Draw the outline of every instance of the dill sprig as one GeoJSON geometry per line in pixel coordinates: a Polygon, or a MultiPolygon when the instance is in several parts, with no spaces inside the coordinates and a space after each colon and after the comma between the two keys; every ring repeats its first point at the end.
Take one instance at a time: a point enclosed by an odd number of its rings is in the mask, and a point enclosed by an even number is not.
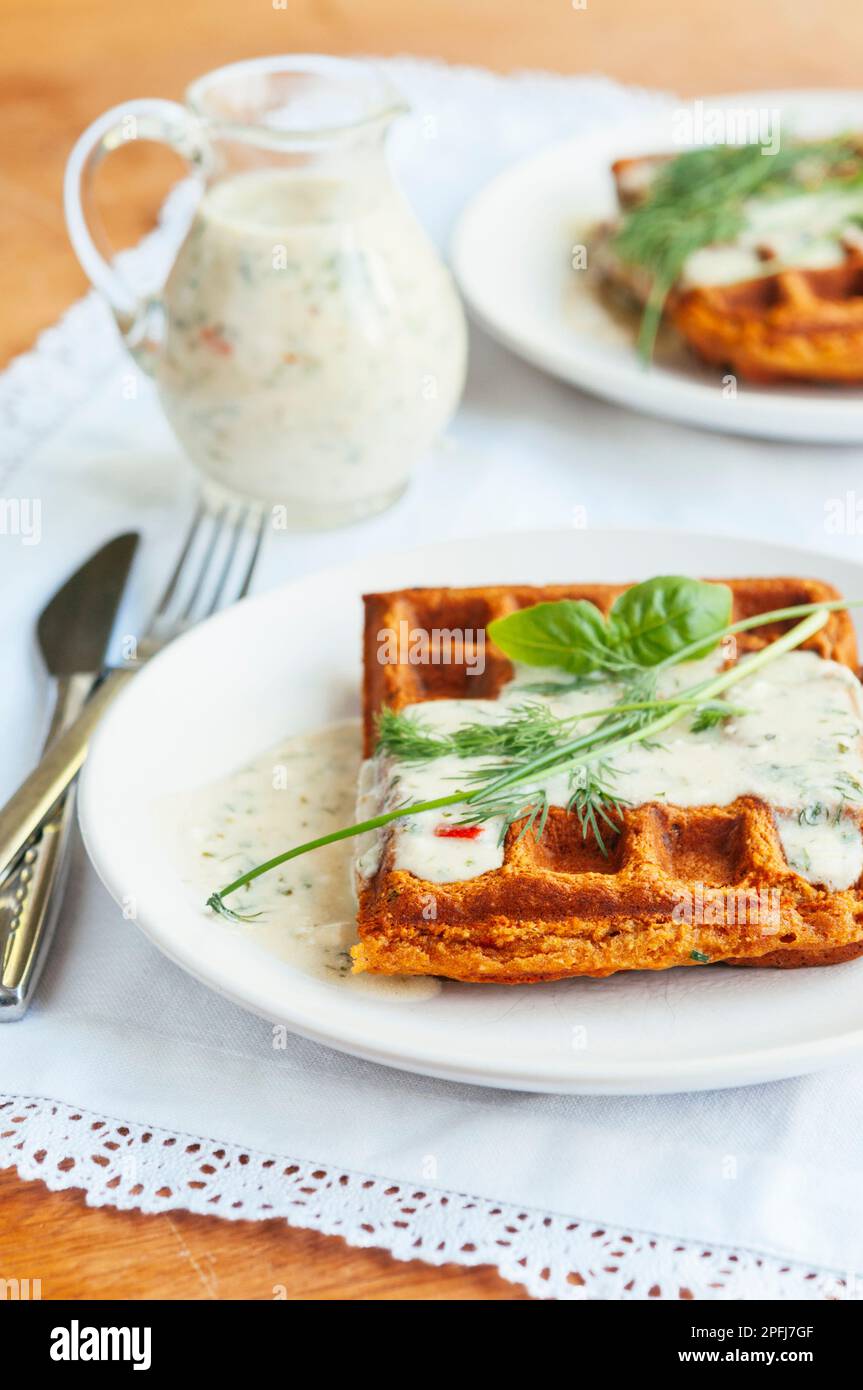
{"type": "Polygon", "coordinates": [[[529,831],[534,831],[536,840],[541,838],[546,826],[550,804],[546,790],[542,788],[526,791],[519,788],[508,796],[482,803],[456,823],[462,825],[480,825],[492,821],[500,821],[498,843],[502,845],[511,826],[518,822],[522,823],[515,843],[520,842],[529,831]]]}
{"type": "MultiPolygon", "coordinates": [[[[791,618],[801,618],[795,626],[736,666],[686,689],[663,703],[664,709],[645,723],[639,716],[640,710],[623,713],[605,710],[613,716],[594,729],[532,756],[514,760],[503,769],[485,769],[486,776],[449,794],[420,803],[406,804],[294,847],[251,869],[208,898],[207,906],[224,915],[231,915],[223,899],[278,866],[322,846],[384,827],[398,819],[459,804],[466,806],[466,823],[475,824],[499,812],[500,807],[528,806],[532,826],[544,826],[548,800],[544,792],[525,797],[523,791],[509,791],[519,785],[541,783],[543,775],[565,764],[574,777],[580,768],[592,767],[599,777],[599,767],[624,748],[647,739],[672,725],[694,706],[708,704],[738,681],[749,676],[784,653],[800,646],[823,626],[831,612],[857,605],[854,601],[835,600],[816,604],[795,605],[739,620],[714,634],[716,642],[722,637],[791,618]]],[[[653,668],[656,673],[704,651],[704,637],[682,647],[653,668]]]]}
{"type": "MultiPolygon", "coordinates": [[[[577,816],[584,840],[591,832],[601,852],[606,857],[608,853],[601,823],[616,836],[622,827],[622,810],[629,803],[615,794],[610,785],[616,771],[603,761],[593,765],[586,764],[573,770],[570,775],[571,793],[565,809],[577,816]]],[[[550,808],[548,793],[545,787],[525,792],[519,787],[512,793],[497,800],[483,801],[470,808],[469,814],[458,823],[468,825],[482,824],[494,820],[500,820],[498,842],[502,845],[512,825],[521,822],[516,845],[531,831],[538,841],[544,833],[550,808]]]]}
{"type": "MultiPolygon", "coordinates": [[[[687,709],[708,703],[738,681],[751,675],[782,654],[799,646],[823,626],[836,603],[800,606],[808,614],[790,630],[740,664],[713,677],[701,681],[660,703],[662,710],[646,723],[638,713],[618,715],[602,721],[594,730],[580,734],[531,759],[514,760],[504,767],[482,769],[469,773],[467,782],[477,782],[476,788],[461,792],[461,800],[468,804],[469,812],[464,823],[475,823],[493,805],[496,814],[506,815],[513,809],[512,820],[520,818],[514,808],[524,803],[520,791],[509,801],[507,789],[529,781],[534,781],[564,765],[569,765],[573,773],[597,762],[608,762],[608,757],[636,742],[644,742],[680,719],[687,709]]],[[[725,632],[738,632],[790,614],[793,610],[785,609],[729,625],[725,632]]],[[[391,816],[415,814],[432,807],[430,803],[401,808],[391,816]]],[[[669,658],[653,669],[658,671],[675,663],[669,658]]],[[[684,647],[679,654],[679,659],[692,654],[684,647]]],[[[608,709],[612,716],[623,707],[618,706],[608,709]]],[[[703,640],[691,645],[702,650],[703,640]]]]}
{"type": "MultiPolygon", "coordinates": [[[[623,714],[632,714],[631,727],[648,721],[651,714],[677,704],[699,711],[699,700],[685,696],[655,699],[655,682],[651,672],[627,687],[623,699],[610,705],[579,711],[570,716],[556,715],[549,706],[534,701],[511,705],[512,713],[505,720],[471,721],[448,733],[431,732],[420,716],[402,711],[383,709],[377,717],[377,750],[409,764],[416,764],[450,755],[464,758],[500,755],[511,759],[536,756],[557,746],[577,724],[593,718],[600,721],[598,728],[623,714]],[[635,699],[640,693],[653,698],[635,699]]],[[[729,706],[726,716],[733,712],[729,706]]]]}
{"type": "Polygon", "coordinates": [[[638,350],[644,361],[650,360],[667,298],[690,255],[705,246],[733,242],[746,223],[745,203],[755,196],[789,196],[823,186],[831,176],[845,186],[862,178],[859,152],[848,136],[807,143],[789,143],[770,153],[760,145],[708,145],[679,154],[660,169],[645,200],[626,212],[614,240],[614,249],[623,261],[645,268],[653,280],[639,329],[638,350]]]}
{"type": "Polygon", "coordinates": [[[403,712],[383,709],[377,719],[378,750],[407,763],[418,763],[448,755],[464,758],[501,754],[510,757],[533,756],[550,748],[560,739],[562,728],[572,722],[555,717],[549,706],[534,701],[512,706],[512,714],[503,722],[470,721],[449,734],[431,734],[420,720],[403,712]]]}
{"type": "Polygon", "coordinates": [[[614,776],[614,769],[604,760],[593,765],[587,764],[575,770],[571,775],[573,790],[566,809],[575,813],[579,821],[584,840],[591,832],[603,856],[608,854],[600,822],[617,835],[621,829],[623,807],[630,803],[614,795],[607,784],[614,776]]]}
{"type": "Polygon", "coordinates": [[[697,709],[694,720],[690,726],[690,732],[699,733],[716,727],[731,718],[740,716],[746,713],[745,709],[732,706],[722,700],[703,704],[697,709]]]}

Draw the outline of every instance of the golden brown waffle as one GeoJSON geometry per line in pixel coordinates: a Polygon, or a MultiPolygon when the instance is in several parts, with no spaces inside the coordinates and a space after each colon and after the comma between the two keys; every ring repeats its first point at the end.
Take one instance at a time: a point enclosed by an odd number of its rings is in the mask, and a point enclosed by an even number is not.
{"type": "Polygon", "coordinates": [[[818,270],[789,270],[734,285],[694,289],[672,295],[666,312],[676,328],[703,360],[729,369],[748,380],[766,383],[788,380],[822,381],[828,383],[857,383],[863,381],[863,254],[850,248],[842,265],[818,270]]]}
{"type": "MultiPolygon", "coordinates": [[[[461,883],[433,884],[395,867],[392,841],[385,842],[378,871],[361,889],[354,968],[382,973],[431,974],[465,981],[516,983],[694,964],[693,954],[744,964],[824,964],[863,953],[863,896],[861,885],[837,894],[807,883],[787,867],[769,806],[745,796],[729,806],[682,809],[654,803],[624,811],[622,830],[607,859],[591,838],[584,840],[577,817],[553,807],[542,838],[508,832],[502,867],[461,883]],[[757,924],[691,925],[673,920],[674,907],[695,883],[727,890],[780,889],[780,924],[769,932],[757,924]]],[[[511,664],[488,643],[482,675],[469,675],[470,653],[462,665],[416,665],[379,662],[379,633],[400,628],[481,630],[494,618],[538,602],[566,598],[591,600],[605,613],[626,586],[575,585],[406,590],[366,596],[364,702],[365,754],[373,753],[377,711],[440,698],[494,698],[512,675],[511,664]]],[[[734,593],[733,620],[785,606],[838,597],[834,589],[814,579],[772,578],[725,581],[734,593]]],[[[850,617],[841,611],[806,646],[857,671],[856,640],[850,617]]],[[[774,639],[787,624],[739,635],[738,651],[751,651],[774,639]]]]}
{"type": "Polygon", "coordinates": [[[619,158],[612,164],[611,169],[615,184],[618,201],[621,209],[628,210],[646,200],[657,173],[675,157],[669,154],[619,158]]]}
{"type": "MultiPolygon", "coordinates": [[[[859,245],[847,247],[844,262],[831,268],[803,270],[791,268],[736,284],[673,290],[666,302],[666,316],[689,345],[705,362],[731,370],[742,378],[764,384],[794,380],[841,384],[863,383],[863,253],[859,245]]],[[[655,175],[674,156],[654,155],[618,160],[612,165],[619,205],[625,212],[646,199],[655,175]]],[[[650,281],[644,270],[621,263],[608,245],[613,228],[607,228],[597,245],[598,261],[609,279],[643,302],[649,293],[650,281]]]]}

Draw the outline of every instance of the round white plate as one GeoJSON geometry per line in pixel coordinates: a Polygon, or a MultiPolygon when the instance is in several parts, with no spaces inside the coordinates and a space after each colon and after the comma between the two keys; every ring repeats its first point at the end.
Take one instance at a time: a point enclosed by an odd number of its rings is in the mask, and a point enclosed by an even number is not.
{"type": "Polygon", "coordinates": [[[408,586],[634,580],[669,571],[709,575],[811,574],[833,582],[845,593],[863,595],[863,566],[799,550],[740,540],[666,532],[581,532],[566,530],[457,541],[317,574],[231,608],[172,644],[140,673],[108,713],[93,743],[80,791],[81,824],[89,853],[108,890],[121,902],[135,901],[138,925],[167,956],[209,986],[249,1009],[323,1043],[389,1065],[461,1081],[554,1092],[630,1093],[712,1088],[793,1075],[839,1060],[863,1048],[863,960],[830,968],[775,971],[714,966],[516,987],[445,984],[441,992],[419,1003],[366,996],[339,983],[312,977],[256,946],[251,931],[206,914],[181,881],[172,851],[159,837],[155,820],[167,794],[184,791],[237,768],[284,736],[358,712],[362,592],[408,586]]]}
{"type": "MultiPolygon", "coordinates": [[[[636,353],[632,328],[615,320],[571,263],[573,247],[582,244],[589,225],[616,212],[616,201],[610,165],[618,157],[680,149],[683,111],[698,119],[700,108],[677,105],[655,117],[604,128],[599,134],[558,144],[502,173],[473,198],[460,217],[452,245],[452,263],[462,291],[474,315],[490,334],[532,363],[588,391],[640,411],[712,429],[780,439],[845,443],[863,441],[863,390],[845,387],[789,386],[757,387],[739,380],[735,394],[720,370],[701,365],[682,347],[671,364],[644,368],[636,353]]],[[[700,112],[705,125],[715,112],[763,112],[766,132],[779,111],[778,132],[815,136],[863,129],[863,93],[823,92],[770,92],[706,98],[700,112]]]]}

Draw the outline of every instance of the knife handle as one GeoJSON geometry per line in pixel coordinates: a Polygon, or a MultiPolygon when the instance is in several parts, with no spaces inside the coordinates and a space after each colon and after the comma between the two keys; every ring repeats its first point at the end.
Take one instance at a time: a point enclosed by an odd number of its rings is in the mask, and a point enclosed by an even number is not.
{"type": "Polygon", "coordinates": [[[71,724],[50,742],[38,766],[25,780],[0,812],[0,875],[5,876],[27,848],[30,838],[50,813],[84,762],[90,737],[106,709],[138,668],[132,666],[111,670],[97,687],[71,724]]]}
{"type": "MultiPolygon", "coordinates": [[[[69,866],[69,847],[75,800],[74,787],[70,787],[47,819],[42,823],[16,865],[0,885],[0,1022],[17,1020],[26,1012],[47,955],[59,912],[69,866]]],[[[63,677],[58,681],[54,712],[46,741],[46,747],[79,713],[93,685],[92,676],[63,677]]]]}
{"type": "Polygon", "coordinates": [[[0,887],[0,919],[2,954],[0,965],[0,1022],[17,1020],[27,1011],[53,937],[68,874],[71,831],[74,814],[75,790],[72,786],[63,797],[57,809],[42,826],[17,865],[0,887]]]}

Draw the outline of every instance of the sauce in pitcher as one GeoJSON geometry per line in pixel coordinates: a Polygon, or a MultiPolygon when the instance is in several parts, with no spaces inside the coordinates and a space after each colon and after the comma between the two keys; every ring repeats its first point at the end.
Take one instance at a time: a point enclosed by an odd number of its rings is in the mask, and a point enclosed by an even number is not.
{"type": "Polygon", "coordinates": [[[377,511],[401,493],[413,463],[424,454],[450,418],[463,386],[467,339],[462,311],[448,274],[381,161],[364,164],[361,172],[327,175],[326,166],[265,168],[223,179],[207,191],[164,290],[165,344],[155,372],[161,399],[173,428],[199,468],[229,489],[286,506],[288,525],[329,525],[377,511]]]}

